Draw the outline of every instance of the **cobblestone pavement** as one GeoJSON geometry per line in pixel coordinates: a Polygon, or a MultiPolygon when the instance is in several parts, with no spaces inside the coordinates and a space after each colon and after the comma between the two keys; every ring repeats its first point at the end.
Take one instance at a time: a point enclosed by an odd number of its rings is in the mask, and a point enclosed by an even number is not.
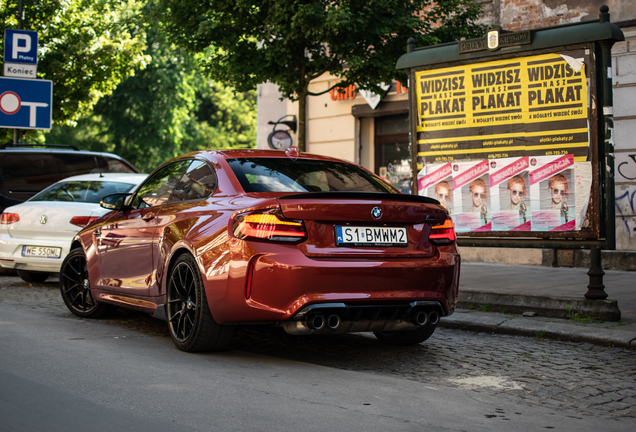
{"type": "MultiPolygon", "coordinates": [[[[476,333],[440,328],[426,343],[409,347],[390,347],[379,344],[375,338],[366,334],[291,337],[280,329],[270,326],[250,326],[239,329],[230,349],[246,351],[337,368],[379,374],[386,374],[434,385],[455,387],[548,408],[578,418],[591,415],[636,423],[636,352],[624,349],[513,336],[476,333]]],[[[56,283],[50,282],[35,286],[16,278],[0,277],[0,303],[17,308],[31,308],[66,317],[70,315],[60,298],[56,283]]],[[[140,313],[119,309],[117,313],[104,322],[139,332],[144,337],[169,337],[165,323],[140,313]]],[[[495,410],[487,416],[506,418],[509,414],[495,410]]]]}

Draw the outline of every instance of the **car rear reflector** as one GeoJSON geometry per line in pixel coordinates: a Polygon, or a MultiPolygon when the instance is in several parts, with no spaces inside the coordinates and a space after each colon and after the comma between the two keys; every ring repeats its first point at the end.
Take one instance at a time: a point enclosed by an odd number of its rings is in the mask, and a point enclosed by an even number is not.
{"type": "Polygon", "coordinates": [[[233,223],[233,231],[235,236],[240,239],[253,240],[263,240],[293,242],[299,242],[305,239],[307,234],[302,221],[288,220],[281,216],[277,209],[274,211],[270,210],[266,212],[256,212],[240,214],[235,217],[233,223]]]}
{"type": "Polygon", "coordinates": [[[95,220],[99,218],[94,216],[93,217],[85,216],[75,216],[77,217],[73,217],[70,221],[70,223],[77,226],[84,227],[95,220]]]}
{"type": "Polygon", "coordinates": [[[454,224],[449,217],[442,225],[438,225],[431,227],[431,231],[429,235],[429,241],[436,245],[448,245],[454,243],[456,239],[454,228],[454,224]]]}
{"type": "Polygon", "coordinates": [[[18,214],[10,213],[5,213],[3,212],[0,216],[0,224],[11,224],[20,221],[19,215],[18,214]]]}
{"type": "Polygon", "coordinates": [[[254,267],[253,263],[250,262],[248,266],[248,271],[246,287],[246,291],[245,295],[246,299],[249,299],[251,295],[252,278],[253,278],[254,267]]]}

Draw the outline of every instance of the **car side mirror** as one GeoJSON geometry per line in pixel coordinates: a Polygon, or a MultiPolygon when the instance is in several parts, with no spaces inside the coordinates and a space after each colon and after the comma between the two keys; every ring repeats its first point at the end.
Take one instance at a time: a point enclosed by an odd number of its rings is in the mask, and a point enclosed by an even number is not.
{"type": "Polygon", "coordinates": [[[124,206],[126,198],[132,194],[129,193],[115,193],[117,194],[106,195],[100,202],[100,207],[110,210],[121,210],[124,206]]]}

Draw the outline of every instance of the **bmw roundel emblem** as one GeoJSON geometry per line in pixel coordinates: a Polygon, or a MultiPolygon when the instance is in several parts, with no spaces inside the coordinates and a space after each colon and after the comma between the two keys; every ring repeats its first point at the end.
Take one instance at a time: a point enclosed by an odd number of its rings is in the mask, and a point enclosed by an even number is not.
{"type": "Polygon", "coordinates": [[[371,212],[373,218],[378,219],[382,216],[382,210],[378,207],[374,207],[371,212]]]}

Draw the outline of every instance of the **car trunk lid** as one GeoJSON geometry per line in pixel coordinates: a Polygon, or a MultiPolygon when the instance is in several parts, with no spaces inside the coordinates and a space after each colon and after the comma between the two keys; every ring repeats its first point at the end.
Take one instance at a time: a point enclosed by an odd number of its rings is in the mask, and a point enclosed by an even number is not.
{"type": "Polygon", "coordinates": [[[288,195],[277,198],[285,218],[304,221],[309,238],[298,246],[308,256],[317,258],[374,257],[427,257],[434,254],[435,248],[428,240],[431,226],[443,224],[447,217],[447,213],[436,201],[426,197],[411,195],[362,192],[318,192],[288,195]],[[373,234],[376,241],[368,242],[366,237],[349,242],[336,238],[342,235],[346,227],[350,227],[355,235],[373,234]],[[400,243],[397,238],[391,239],[391,235],[399,236],[405,228],[407,244],[400,243]]]}
{"type": "Polygon", "coordinates": [[[83,227],[71,224],[71,219],[76,216],[99,217],[109,211],[98,207],[93,203],[72,203],[50,202],[28,202],[5,210],[6,212],[19,214],[20,220],[7,226],[8,232],[13,238],[29,239],[38,238],[50,240],[72,237],[76,233],[80,231],[83,227]]]}

